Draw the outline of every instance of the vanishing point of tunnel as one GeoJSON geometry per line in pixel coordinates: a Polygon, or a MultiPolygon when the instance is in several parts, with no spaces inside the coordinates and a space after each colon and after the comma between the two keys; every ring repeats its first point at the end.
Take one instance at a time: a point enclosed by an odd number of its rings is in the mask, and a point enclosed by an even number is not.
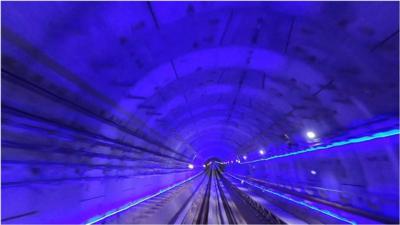
{"type": "Polygon", "coordinates": [[[89,2],[3,2],[1,6],[1,223],[8,224],[345,224],[399,224],[399,2],[233,2],[199,1],[159,2],[155,1],[89,2]]]}

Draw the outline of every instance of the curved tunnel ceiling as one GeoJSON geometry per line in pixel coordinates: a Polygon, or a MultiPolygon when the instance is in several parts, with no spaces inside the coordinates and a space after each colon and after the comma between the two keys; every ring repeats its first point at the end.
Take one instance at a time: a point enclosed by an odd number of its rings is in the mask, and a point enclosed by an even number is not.
{"type": "MultiPolygon", "coordinates": [[[[8,64],[34,72],[45,74],[56,83],[81,93],[90,93],[80,98],[100,104],[107,115],[112,115],[133,133],[145,139],[142,145],[154,144],[167,154],[171,154],[183,161],[189,161],[199,156],[203,160],[213,157],[227,158],[273,144],[278,145],[286,143],[283,135],[295,139],[309,129],[316,129],[321,136],[329,136],[351,125],[355,121],[361,121],[382,115],[398,115],[398,107],[398,78],[398,18],[387,18],[385,12],[389,9],[399,10],[390,3],[369,3],[371,7],[357,7],[359,3],[277,3],[260,2],[243,5],[239,3],[205,2],[194,3],[130,2],[99,3],[95,4],[58,2],[49,5],[36,3],[30,7],[19,7],[17,2],[2,14],[9,19],[3,25],[3,45],[7,46],[4,59],[8,64]],[[22,67],[14,61],[27,62],[22,67]],[[338,14],[337,7],[344,8],[338,14]]],[[[127,130],[117,130],[109,125],[97,128],[106,136],[123,139],[127,134],[127,130]]]]}

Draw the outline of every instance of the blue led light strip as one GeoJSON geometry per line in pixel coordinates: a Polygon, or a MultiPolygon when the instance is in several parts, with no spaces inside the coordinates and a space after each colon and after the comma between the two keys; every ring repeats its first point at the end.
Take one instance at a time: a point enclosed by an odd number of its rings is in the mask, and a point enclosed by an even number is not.
{"type": "Polygon", "coordinates": [[[258,162],[262,161],[266,161],[274,159],[287,157],[305,153],[328,149],[332,148],[351,144],[356,143],[364,142],[376,139],[388,137],[400,134],[400,130],[398,129],[394,129],[388,131],[376,133],[372,135],[356,138],[351,139],[343,141],[335,142],[328,145],[315,147],[311,147],[303,150],[293,152],[269,157],[240,163],[238,164],[246,164],[258,162]]]}
{"type": "Polygon", "coordinates": [[[272,191],[261,186],[247,181],[236,177],[230,174],[226,173],[228,175],[233,178],[245,183],[249,185],[257,188],[263,191],[285,199],[300,205],[319,212],[329,216],[335,218],[339,220],[350,224],[357,225],[357,223],[333,213],[327,210],[320,209],[314,206],[308,204],[304,202],[296,200],[282,194],[272,191]]]}
{"type": "Polygon", "coordinates": [[[177,187],[183,184],[192,180],[202,174],[204,173],[202,172],[199,173],[187,179],[173,185],[167,188],[161,190],[156,193],[147,196],[136,200],[125,205],[117,209],[114,209],[107,212],[102,215],[93,217],[86,222],[85,223],[86,225],[90,225],[98,222],[104,219],[109,217],[126,210],[143,202],[164,193],[177,187]]]}

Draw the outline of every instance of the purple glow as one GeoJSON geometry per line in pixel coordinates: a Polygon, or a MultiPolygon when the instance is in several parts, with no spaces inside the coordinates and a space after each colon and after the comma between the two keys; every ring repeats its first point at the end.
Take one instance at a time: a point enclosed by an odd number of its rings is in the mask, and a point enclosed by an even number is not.
{"type": "Polygon", "coordinates": [[[192,180],[197,177],[204,173],[199,173],[189,178],[175,184],[167,188],[161,190],[155,193],[150,195],[133,201],[123,206],[116,209],[111,210],[107,212],[102,215],[94,217],[88,220],[85,224],[86,224],[90,225],[101,221],[107,218],[127,210],[128,209],[148,200],[162,194],[175,188],[192,180]]]}
{"type": "Polygon", "coordinates": [[[324,209],[321,209],[306,203],[307,202],[296,200],[292,198],[282,194],[265,188],[261,186],[244,180],[236,177],[230,174],[227,174],[230,176],[235,179],[239,180],[242,184],[245,183],[249,185],[257,188],[263,191],[285,199],[292,202],[324,214],[337,219],[343,222],[355,225],[357,224],[356,222],[348,220],[349,219],[340,216],[334,213],[324,209]]]}
{"type": "MultiPolygon", "coordinates": [[[[289,153],[285,154],[277,155],[266,158],[259,159],[245,162],[241,163],[242,164],[247,164],[264,161],[267,161],[279,158],[289,157],[301,154],[322,150],[335,148],[336,147],[348,145],[363,142],[370,141],[376,139],[384,138],[399,135],[400,131],[399,129],[394,129],[388,131],[376,133],[372,135],[368,136],[361,137],[333,143],[325,146],[321,146],[313,147],[302,150],[289,153]]],[[[263,155],[265,151],[261,150],[260,149],[260,154],[263,155]]]]}
{"type": "Polygon", "coordinates": [[[1,22],[2,156],[2,222],[20,224],[76,224],[94,216],[117,209],[134,199],[150,196],[162,189],[202,171],[217,167],[223,170],[254,177],[289,187],[296,187],[326,201],[355,208],[383,223],[398,223],[399,197],[398,143],[399,95],[398,72],[399,2],[211,2],[118,1],[114,2],[32,2],[1,2],[1,22]]]}

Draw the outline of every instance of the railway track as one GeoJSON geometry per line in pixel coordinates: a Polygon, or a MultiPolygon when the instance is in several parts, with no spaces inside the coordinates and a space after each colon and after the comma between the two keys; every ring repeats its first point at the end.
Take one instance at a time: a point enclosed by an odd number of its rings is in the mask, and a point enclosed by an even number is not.
{"type": "Polygon", "coordinates": [[[245,193],[228,180],[220,170],[208,168],[203,174],[179,187],[178,187],[140,204],[118,215],[111,217],[99,222],[100,223],[111,223],[116,224],[121,223],[140,224],[239,224],[284,224],[284,222],[265,209],[245,193]]]}
{"type": "Polygon", "coordinates": [[[183,218],[185,219],[171,221],[170,224],[286,224],[266,209],[265,209],[245,193],[241,191],[227,179],[226,179],[221,171],[217,169],[210,169],[204,174],[203,182],[199,183],[195,193],[185,202],[186,208],[185,211],[182,207],[173,218],[183,218]]]}

